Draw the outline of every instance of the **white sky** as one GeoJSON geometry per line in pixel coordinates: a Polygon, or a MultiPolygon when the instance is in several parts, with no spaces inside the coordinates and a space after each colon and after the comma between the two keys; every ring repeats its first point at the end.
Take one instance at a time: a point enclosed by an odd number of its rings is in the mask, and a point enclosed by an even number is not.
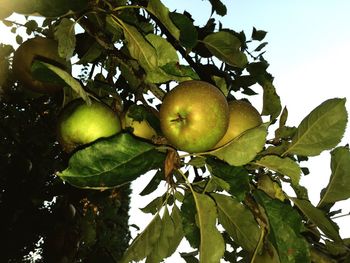
{"type": "MultiPolygon", "coordinates": [[[[269,72],[275,77],[274,83],[281,98],[282,104],[287,106],[289,113],[289,119],[286,125],[297,126],[303,118],[314,108],[325,100],[334,97],[348,97],[347,108],[350,112],[349,66],[350,56],[350,22],[349,18],[350,8],[350,1],[346,0],[321,1],[313,0],[304,1],[300,0],[287,1],[267,0],[224,0],[228,8],[228,15],[220,19],[224,26],[239,31],[244,30],[249,39],[253,25],[258,29],[268,31],[266,39],[269,43],[265,49],[267,51],[264,56],[270,64],[269,72]]],[[[327,185],[330,175],[329,152],[324,152],[321,156],[311,158],[308,166],[311,174],[301,180],[302,184],[308,187],[311,200],[314,204],[318,203],[320,190],[327,185]]],[[[203,25],[210,15],[210,6],[207,1],[195,0],[163,0],[163,3],[169,7],[171,11],[176,10],[181,13],[184,9],[190,12],[198,25],[203,25]]],[[[143,176],[133,184],[135,188],[131,206],[131,221],[141,226],[145,226],[150,218],[137,210],[147,204],[148,200],[141,198],[137,195],[147,183],[147,176],[143,176]]],[[[340,226],[340,232],[343,237],[350,237],[350,229],[346,227],[350,222],[350,217],[346,217],[336,221],[340,226]]],[[[2,24],[0,24],[0,42],[8,42],[2,24]]],[[[349,212],[350,200],[342,202],[337,208],[343,207],[345,212],[349,212]]],[[[350,130],[349,125],[342,144],[350,143],[350,130]]],[[[166,262],[184,262],[177,256],[169,258],[166,262]]],[[[262,100],[259,95],[250,101],[260,106],[262,100]]]]}

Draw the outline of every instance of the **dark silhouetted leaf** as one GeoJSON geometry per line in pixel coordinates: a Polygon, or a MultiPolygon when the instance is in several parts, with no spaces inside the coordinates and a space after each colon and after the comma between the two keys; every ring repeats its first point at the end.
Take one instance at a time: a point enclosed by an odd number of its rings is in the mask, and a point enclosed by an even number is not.
{"type": "Polygon", "coordinates": [[[111,138],[98,141],[90,146],[77,152],[70,158],[68,168],[62,172],[58,174],[63,180],[77,187],[86,188],[92,188],[99,189],[116,187],[131,181],[150,170],[161,167],[164,161],[165,155],[155,150],[154,145],[141,141],[126,133],[122,133],[111,138]]]}
{"type": "Polygon", "coordinates": [[[252,39],[255,40],[262,41],[265,37],[267,33],[267,32],[262,30],[258,30],[254,27],[253,26],[252,39]]]}
{"type": "Polygon", "coordinates": [[[212,6],[212,14],[215,11],[218,15],[223,16],[225,16],[227,14],[227,10],[226,6],[221,2],[223,1],[217,0],[209,0],[212,6]]]}
{"type": "Polygon", "coordinates": [[[330,99],[322,103],[308,114],[302,121],[299,126],[296,135],[292,138],[292,143],[285,153],[307,156],[314,156],[319,155],[322,151],[330,149],[336,146],[341,140],[345,131],[347,120],[347,114],[345,105],[346,99],[334,98],[336,99],[330,99]]]}
{"type": "Polygon", "coordinates": [[[189,19],[186,15],[174,12],[170,12],[169,15],[174,24],[180,29],[180,37],[179,39],[181,44],[186,48],[190,50],[196,45],[198,38],[198,33],[190,18],[189,19]]]}

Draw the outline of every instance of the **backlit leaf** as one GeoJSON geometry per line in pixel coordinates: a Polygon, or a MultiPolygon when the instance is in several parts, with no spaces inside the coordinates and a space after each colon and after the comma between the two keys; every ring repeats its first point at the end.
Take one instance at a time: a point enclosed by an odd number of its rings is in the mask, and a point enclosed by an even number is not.
{"type": "Polygon", "coordinates": [[[138,235],[126,251],[123,257],[120,262],[123,263],[128,263],[134,261],[139,261],[143,259],[149,255],[153,250],[156,243],[159,239],[161,235],[162,225],[162,221],[158,213],[140,235],[138,235]]]}
{"type": "Polygon", "coordinates": [[[326,188],[323,189],[321,199],[318,205],[320,207],[328,203],[331,203],[350,198],[350,152],[348,147],[338,147],[331,152],[331,175],[330,180],[326,188]]]}
{"type": "Polygon", "coordinates": [[[298,184],[300,179],[301,171],[300,167],[299,166],[296,162],[289,158],[282,158],[278,156],[274,155],[268,155],[270,156],[265,156],[255,162],[257,165],[265,167],[273,171],[277,172],[290,178],[291,178],[293,184],[298,184]]]}
{"type": "MultiPolygon", "coordinates": [[[[137,28],[133,26],[123,22],[121,25],[127,42],[127,46],[131,56],[138,61],[143,68],[147,71],[151,71],[157,68],[157,56],[155,48],[151,45],[137,29],[137,28]]],[[[114,19],[110,19],[110,23],[113,23],[114,19]]]]}
{"type": "Polygon", "coordinates": [[[308,200],[304,200],[295,198],[290,198],[294,203],[303,213],[308,219],[312,222],[328,237],[334,240],[335,241],[341,241],[341,237],[339,236],[339,232],[334,223],[329,220],[325,215],[324,212],[317,208],[312,205],[308,200]]]}
{"type": "Polygon", "coordinates": [[[193,192],[195,202],[196,206],[198,226],[200,230],[200,240],[199,261],[202,263],[219,263],[224,254],[225,248],[225,244],[222,236],[218,230],[216,226],[217,215],[216,204],[210,197],[206,195],[193,192]]]}
{"type": "Polygon", "coordinates": [[[205,37],[203,41],[212,54],[224,62],[232,66],[243,68],[248,63],[247,58],[245,54],[238,49],[241,47],[241,42],[237,37],[230,33],[225,31],[221,31],[219,32],[213,33],[205,37]]]}
{"type": "Polygon", "coordinates": [[[255,220],[253,215],[250,210],[241,204],[238,200],[233,197],[228,196],[219,194],[211,194],[217,204],[218,214],[219,223],[224,227],[227,232],[235,241],[239,245],[249,252],[253,252],[259,240],[260,234],[259,226],[255,220]]]}
{"type": "Polygon", "coordinates": [[[259,81],[259,84],[262,86],[263,90],[263,106],[262,115],[270,115],[271,117],[271,121],[277,118],[279,115],[282,109],[280,98],[279,96],[276,92],[276,90],[272,82],[273,81],[268,80],[264,78],[264,79],[259,81]]]}
{"type": "Polygon", "coordinates": [[[32,72],[34,76],[45,76],[45,74],[41,74],[40,71],[44,67],[45,67],[55,74],[56,78],[57,76],[61,82],[72,88],[83,100],[89,104],[90,103],[91,103],[90,99],[87,93],[82,87],[79,81],[74,78],[71,74],[64,70],[51,64],[50,64],[43,62],[35,61],[32,66],[32,72]],[[38,71],[37,73],[35,72],[38,71]]]}
{"type": "Polygon", "coordinates": [[[73,54],[75,47],[76,42],[74,26],[75,26],[75,22],[69,19],[65,18],[63,18],[60,22],[55,28],[55,33],[54,31],[55,38],[58,42],[58,51],[59,55],[67,60],[69,60],[73,55],[73,54]]]}
{"type": "Polygon", "coordinates": [[[169,13],[169,9],[159,0],[150,0],[148,3],[147,7],[147,11],[148,11],[158,18],[172,35],[175,39],[179,40],[180,36],[180,30],[176,27],[171,19],[170,20],[169,13]]]}
{"type": "Polygon", "coordinates": [[[300,234],[303,225],[302,220],[297,211],[293,209],[290,205],[282,202],[276,199],[272,199],[264,193],[258,190],[254,195],[259,204],[263,206],[269,221],[269,238],[278,252],[281,262],[286,263],[310,263],[310,255],[309,246],[305,239],[300,234]]]}
{"type": "Polygon", "coordinates": [[[150,170],[161,167],[164,161],[165,155],[157,151],[154,145],[141,141],[126,133],[122,133],[110,138],[97,141],[90,146],[77,152],[70,158],[68,168],[58,174],[63,180],[77,187],[84,188],[90,188],[99,189],[110,188],[122,185],[131,181],[150,170]]]}
{"type": "Polygon", "coordinates": [[[341,140],[345,131],[347,120],[347,114],[345,106],[346,99],[335,98],[325,101],[313,110],[303,119],[299,126],[296,135],[292,138],[292,143],[285,153],[307,156],[312,156],[319,155],[322,151],[330,149],[336,146],[341,140]]]}
{"type": "Polygon", "coordinates": [[[231,165],[236,166],[241,166],[246,164],[253,160],[257,154],[262,150],[265,144],[267,133],[267,128],[265,124],[261,125],[261,126],[248,130],[238,137],[233,140],[229,143],[221,148],[215,150],[210,152],[210,154],[215,156],[220,159],[225,161],[231,165]]]}

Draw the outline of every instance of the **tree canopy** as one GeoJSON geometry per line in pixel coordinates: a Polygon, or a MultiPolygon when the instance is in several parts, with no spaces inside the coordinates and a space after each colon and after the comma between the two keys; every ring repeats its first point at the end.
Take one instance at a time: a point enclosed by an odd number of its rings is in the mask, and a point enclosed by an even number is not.
{"type": "MultiPolygon", "coordinates": [[[[333,218],[346,215],[333,209],[335,203],[350,198],[350,153],[348,145],[339,145],[345,131],[348,117],[344,98],[329,98],[307,114],[297,127],[287,126],[288,111],[281,101],[273,82],[274,78],[268,71],[269,63],[264,57],[267,32],[254,27],[250,33],[233,31],[211,16],[204,25],[198,25],[189,12],[180,13],[169,9],[159,0],[80,0],[76,1],[14,0],[0,0],[0,19],[16,37],[18,48],[0,43],[0,213],[0,243],[2,250],[0,261],[9,262],[136,262],[161,262],[175,253],[180,253],[185,262],[270,262],[350,262],[350,239],[339,236],[339,228],[333,218]],[[263,122],[244,131],[224,145],[199,152],[184,152],[164,134],[164,119],[158,117],[165,96],[185,81],[205,81],[230,102],[243,99],[248,104],[251,96],[260,96],[263,103],[261,114],[263,122]],[[120,120],[121,132],[67,149],[57,135],[57,129],[68,104],[78,98],[88,105],[97,101],[108,107],[120,120]],[[167,184],[162,193],[141,210],[154,216],[151,222],[132,240],[129,222],[130,183],[149,171],[154,176],[139,195],[144,196],[152,193],[162,184],[167,184]],[[300,184],[300,178],[308,174],[307,162],[309,157],[320,155],[324,151],[330,151],[331,174],[319,175],[329,177],[329,184],[321,191],[319,204],[315,205],[310,202],[307,189],[300,184]],[[52,42],[24,48],[29,39],[39,38],[52,42]],[[176,250],[183,239],[187,240],[193,250],[189,253],[176,250]],[[137,134],[137,123],[146,125],[151,135],[137,134]],[[285,188],[291,188],[294,193],[288,195],[285,188]]],[[[214,15],[225,16],[227,9],[220,0],[209,0],[214,15]]],[[[195,94],[198,103],[205,94],[195,94]]],[[[201,103],[215,104],[213,98],[201,103]]],[[[177,122],[186,118],[179,113],[177,122]]]]}

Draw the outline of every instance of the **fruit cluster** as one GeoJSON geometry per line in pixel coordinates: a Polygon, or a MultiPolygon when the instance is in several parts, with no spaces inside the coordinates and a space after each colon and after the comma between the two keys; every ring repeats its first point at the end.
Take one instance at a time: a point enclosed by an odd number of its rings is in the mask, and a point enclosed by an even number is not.
{"type": "MultiPolygon", "coordinates": [[[[211,84],[203,81],[193,80],[182,82],[165,95],[159,113],[160,131],[170,145],[180,150],[192,153],[204,152],[224,146],[247,130],[258,126],[263,122],[259,113],[249,102],[241,100],[227,102],[226,98],[220,90],[211,84]]],[[[82,99],[76,99],[71,102],[63,109],[58,122],[58,139],[65,151],[70,152],[78,146],[88,144],[100,138],[112,136],[123,130],[132,132],[136,136],[149,140],[157,136],[157,132],[145,114],[135,118],[135,112],[148,112],[143,105],[133,105],[121,114],[116,113],[104,103],[94,100],[89,104],[82,99]]],[[[31,66],[34,60],[37,59],[53,63],[68,71],[71,66],[58,55],[56,41],[45,38],[37,37],[24,42],[15,53],[13,67],[21,82],[32,91],[50,93],[56,92],[60,87],[33,78],[31,71],[31,66]]]]}

